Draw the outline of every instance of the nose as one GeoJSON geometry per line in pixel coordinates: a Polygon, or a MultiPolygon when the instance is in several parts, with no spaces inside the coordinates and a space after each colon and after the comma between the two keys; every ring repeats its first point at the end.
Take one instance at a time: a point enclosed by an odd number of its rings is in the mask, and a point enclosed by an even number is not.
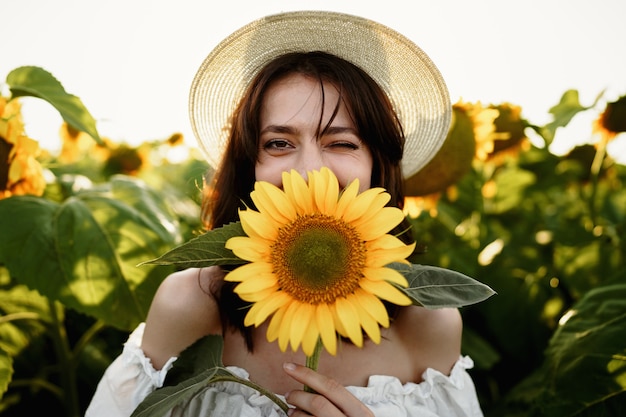
{"type": "Polygon", "coordinates": [[[322,150],[317,142],[309,146],[307,146],[301,154],[300,152],[300,157],[298,161],[298,166],[294,167],[305,179],[307,176],[307,172],[314,170],[318,171],[325,165],[322,150]]]}

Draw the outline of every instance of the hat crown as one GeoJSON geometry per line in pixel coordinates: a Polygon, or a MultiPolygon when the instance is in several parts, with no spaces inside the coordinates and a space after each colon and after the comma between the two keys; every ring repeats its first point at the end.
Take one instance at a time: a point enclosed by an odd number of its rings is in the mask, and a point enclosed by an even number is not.
{"type": "Polygon", "coordinates": [[[225,148],[229,133],[228,121],[250,81],[265,65],[278,56],[290,52],[324,51],[344,59],[358,66],[371,76],[387,94],[401,122],[406,138],[402,167],[403,175],[408,178],[425,165],[436,153],[445,139],[450,124],[451,108],[447,88],[439,71],[426,54],[408,38],[382,24],[360,17],[341,13],[322,11],[299,11],[271,15],[249,23],[226,38],[204,60],[192,83],[189,106],[192,128],[209,163],[214,167],[218,165],[225,148]]]}

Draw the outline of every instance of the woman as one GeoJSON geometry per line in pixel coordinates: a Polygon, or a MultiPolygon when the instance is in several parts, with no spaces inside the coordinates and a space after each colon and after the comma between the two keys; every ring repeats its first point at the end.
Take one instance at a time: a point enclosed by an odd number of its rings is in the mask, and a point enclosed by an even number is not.
{"type": "MultiPolygon", "coordinates": [[[[203,212],[210,228],[238,220],[238,209],[254,206],[249,197],[256,181],[265,181],[282,188],[282,173],[294,169],[303,175],[326,166],[336,175],[341,189],[358,179],[361,192],[371,187],[384,187],[392,197],[388,205],[402,207],[402,179],[419,170],[436,152],[447,134],[450,115],[448,94],[437,70],[420,49],[396,32],[364,19],[328,12],[297,12],[272,16],[252,23],[230,36],[208,56],[193,82],[190,105],[192,124],[210,163],[219,166],[203,212]]],[[[322,354],[317,372],[302,366],[306,358],[302,350],[282,352],[276,343],[266,341],[267,324],[247,328],[243,319],[248,305],[237,296],[219,267],[183,270],[168,277],[157,291],[145,323],[132,334],[121,356],[106,371],[86,416],[126,416],[153,390],[160,387],[175,358],[194,341],[210,333],[224,336],[223,364],[274,393],[284,394],[292,415],[340,416],[457,415],[482,415],[468,369],[472,360],[460,356],[462,322],[457,309],[426,310],[417,306],[387,306],[392,325],[382,330],[382,340],[378,345],[367,339],[361,348],[343,339],[336,355],[322,354]],[[315,389],[315,393],[302,391],[303,384],[315,389]]],[[[227,412],[231,415],[282,415],[272,402],[253,396],[245,386],[210,387],[171,415],[227,412]]],[[[407,244],[413,241],[404,222],[393,231],[407,244]]]]}

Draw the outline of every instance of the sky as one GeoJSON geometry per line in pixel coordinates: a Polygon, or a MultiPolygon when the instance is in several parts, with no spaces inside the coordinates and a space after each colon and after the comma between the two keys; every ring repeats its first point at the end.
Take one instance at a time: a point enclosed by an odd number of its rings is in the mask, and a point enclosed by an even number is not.
{"type": "MultiPolygon", "coordinates": [[[[508,102],[521,106],[525,119],[540,125],[552,120],[548,111],[567,89],[578,89],[582,105],[591,105],[600,93],[605,92],[597,108],[626,94],[626,57],[623,47],[626,37],[626,2],[622,0],[401,0],[318,0],[237,0],[223,1],[201,0],[0,0],[0,81],[13,69],[23,65],[40,66],[52,73],[70,93],[78,95],[96,119],[101,136],[134,144],[147,140],[164,139],[177,132],[183,133],[188,143],[194,144],[187,112],[188,91],[195,72],[210,50],[232,32],[252,20],[281,11],[312,9],[339,11],[376,20],[399,31],[419,45],[438,66],[448,85],[452,102],[460,100],[490,104],[508,102]]],[[[57,133],[61,118],[48,104],[36,99],[24,100],[24,115],[28,134],[50,148],[60,145],[57,133]]],[[[575,142],[585,142],[590,136],[590,125],[597,112],[589,111],[574,119],[570,126],[556,134],[562,151],[575,142]]],[[[617,157],[626,159],[626,139],[621,135],[610,150],[617,157]]]]}

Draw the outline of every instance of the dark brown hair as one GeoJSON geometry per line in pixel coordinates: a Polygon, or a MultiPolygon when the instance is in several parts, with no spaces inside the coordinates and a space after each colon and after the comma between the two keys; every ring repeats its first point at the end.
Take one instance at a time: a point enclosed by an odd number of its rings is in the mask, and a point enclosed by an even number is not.
{"type": "MultiPolygon", "coordinates": [[[[232,117],[229,140],[223,157],[203,202],[203,217],[208,228],[215,228],[238,220],[238,208],[255,207],[249,197],[255,183],[255,168],[259,148],[260,112],[264,94],[272,83],[292,74],[299,74],[318,80],[323,92],[323,83],[328,82],[337,87],[356,128],[358,136],[369,149],[373,158],[371,187],[384,187],[392,197],[388,205],[402,208],[404,198],[401,162],[405,140],[401,125],[390,101],[382,89],[365,71],[342,59],[324,52],[285,53],[265,66],[250,83],[232,117]]],[[[241,331],[245,338],[249,350],[253,349],[250,329],[242,324],[249,304],[244,302],[232,291],[235,284],[224,282],[219,291],[218,298],[224,331],[231,326],[241,331]]],[[[413,243],[413,238],[408,222],[404,221],[391,232],[407,243],[413,243]]],[[[390,311],[390,316],[396,315],[394,311],[390,311]]],[[[326,128],[320,126],[320,133],[326,128]]]]}

